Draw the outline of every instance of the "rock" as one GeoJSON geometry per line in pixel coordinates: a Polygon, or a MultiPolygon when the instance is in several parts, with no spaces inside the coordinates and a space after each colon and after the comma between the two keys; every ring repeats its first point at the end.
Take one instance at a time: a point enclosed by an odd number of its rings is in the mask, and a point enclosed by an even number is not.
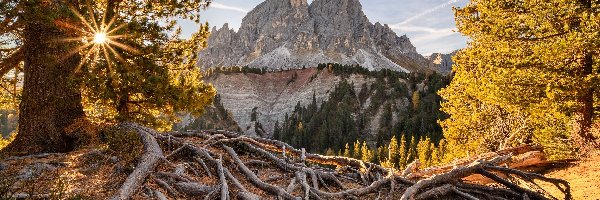
{"type": "Polygon", "coordinates": [[[30,198],[30,195],[25,193],[20,193],[12,195],[12,198],[15,199],[26,199],[30,198]]]}
{"type": "Polygon", "coordinates": [[[362,10],[362,6],[358,0],[315,0],[309,5],[306,0],[266,0],[251,11],[244,18],[239,31],[233,31],[227,23],[220,29],[214,28],[208,40],[209,47],[199,53],[201,61],[199,63],[202,68],[206,68],[226,66],[246,66],[258,68],[266,67],[270,69],[314,67],[321,63],[338,63],[350,65],[358,64],[371,70],[384,69],[390,69],[398,71],[429,71],[433,65],[429,61],[419,54],[406,36],[398,36],[389,26],[378,23],[372,24],[362,10]]]}
{"type": "MultiPolygon", "coordinates": [[[[231,112],[234,119],[244,131],[246,135],[256,136],[255,125],[251,118],[252,109],[257,107],[257,118],[266,133],[265,137],[273,133],[273,126],[277,120],[281,124],[285,117],[286,113],[291,114],[299,101],[302,106],[310,104],[314,95],[318,104],[328,99],[329,95],[343,78],[330,73],[326,70],[318,71],[314,68],[311,68],[303,70],[292,70],[273,73],[268,73],[264,75],[252,74],[244,74],[240,73],[236,74],[221,75],[208,78],[207,82],[212,83],[221,96],[221,101],[226,109],[231,112]],[[286,84],[290,78],[295,72],[298,76],[297,80],[291,84],[286,84]],[[247,131],[246,127],[251,127],[247,131]]],[[[352,75],[347,79],[352,80],[356,91],[360,91],[362,83],[371,83],[377,80],[360,75],[352,75]]]]}
{"type": "Polygon", "coordinates": [[[433,65],[436,70],[442,74],[446,75],[450,73],[452,70],[452,66],[454,63],[452,59],[452,57],[459,51],[454,51],[453,53],[447,54],[435,53],[430,56],[426,57],[433,65]]]}
{"type": "Polygon", "coordinates": [[[114,156],[110,157],[110,162],[114,164],[115,163],[119,162],[119,158],[117,156],[114,156]]]}
{"type": "Polygon", "coordinates": [[[87,157],[103,157],[105,156],[104,153],[103,154],[100,150],[96,149],[92,149],[94,150],[91,150],[85,154],[83,154],[87,157]]]}
{"type": "Polygon", "coordinates": [[[30,179],[39,177],[39,176],[45,172],[49,172],[53,171],[57,169],[54,165],[52,165],[45,163],[34,163],[36,164],[29,165],[22,169],[17,177],[17,179],[30,179]]]}

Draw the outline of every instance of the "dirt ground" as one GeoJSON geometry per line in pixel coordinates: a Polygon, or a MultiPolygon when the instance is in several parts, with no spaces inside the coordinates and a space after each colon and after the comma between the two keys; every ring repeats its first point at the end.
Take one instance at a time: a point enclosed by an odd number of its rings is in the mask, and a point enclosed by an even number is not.
{"type": "Polygon", "coordinates": [[[50,154],[46,156],[31,158],[27,158],[12,160],[2,160],[0,168],[0,199],[15,197],[26,199],[104,199],[110,197],[123,181],[129,172],[121,168],[118,161],[111,162],[111,157],[98,149],[83,149],[65,154],[50,154]],[[25,194],[34,194],[32,197],[25,194]]]}
{"type": "MultiPolygon", "coordinates": [[[[578,200],[600,200],[600,153],[596,153],[595,155],[583,160],[577,162],[567,168],[552,171],[546,174],[546,175],[550,177],[564,179],[570,183],[573,199],[578,200]]],[[[548,191],[554,195],[558,197],[560,193],[557,189],[548,191]]],[[[554,188],[552,187],[544,187],[547,188],[554,188]]]]}

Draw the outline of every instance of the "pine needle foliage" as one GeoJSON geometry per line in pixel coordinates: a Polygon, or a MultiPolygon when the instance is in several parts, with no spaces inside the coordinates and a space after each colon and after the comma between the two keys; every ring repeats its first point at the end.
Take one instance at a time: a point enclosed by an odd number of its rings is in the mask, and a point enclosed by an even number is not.
{"type": "Polygon", "coordinates": [[[589,141],[589,128],[597,114],[593,110],[599,106],[597,99],[600,70],[600,33],[600,5],[597,1],[583,0],[551,0],[547,1],[529,0],[473,0],[466,7],[455,9],[458,30],[471,39],[467,47],[459,52],[454,58],[455,64],[454,69],[455,75],[451,85],[439,93],[448,101],[441,106],[452,117],[441,122],[450,149],[448,158],[462,157],[526,143],[542,144],[551,158],[570,157],[575,149],[569,148],[573,143],[579,148],[592,144],[583,141],[589,141]]]}

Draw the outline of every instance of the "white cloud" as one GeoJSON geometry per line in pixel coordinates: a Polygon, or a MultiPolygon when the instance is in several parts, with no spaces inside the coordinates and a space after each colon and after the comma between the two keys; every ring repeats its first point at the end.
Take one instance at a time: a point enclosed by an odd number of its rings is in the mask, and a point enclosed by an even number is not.
{"type": "Polygon", "coordinates": [[[411,41],[417,43],[426,42],[430,42],[437,39],[453,35],[458,33],[452,28],[435,28],[419,26],[403,25],[393,25],[389,27],[393,29],[399,31],[406,32],[419,33],[417,34],[413,34],[418,36],[411,38],[411,41]]]}
{"type": "Polygon", "coordinates": [[[401,33],[410,33],[411,37],[410,38],[411,42],[415,45],[421,54],[425,55],[429,55],[434,52],[441,52],[452,51],[460,47],[455,45],[451,45],[447,44],[454,42],[459,38],[453,37],[459,34],[452,28],[437,28],[420,26],[408,25],[395,25],[389,26],[394,30],[401,33]]]}
{"type": "Polygon", "coordinates": [[[394,30],[397,30],[405,32],[417,32],[436,33],[449,33],[454,32],[454,29],[452,28],[437,28],[439,29],[434,28],[421,26],[403,25],[399,25],[395,24],[397,25],[391,25],[390,28],[394,30]]]}
{"type": "Polygon", "coordinates": [[[417,43],[429,43],[439,39],[453,35],[458,34],[458,33],[451,31],[448,32],[444,31],[445,32],[439,31],[441,32],[435,32],[420,34],[419,36],[412,38],[411,39],[412,42],[417,43]]]}
{"type": "Polygon", "coordinates": [[[247,13],[250,12],[246,9],[238,7],[226,5],[220,3],[214,2],[213,1],[210,5],[210,7],[218,9],[229,10],[238,12],[243,13],[247,13]]]}
{"type": "Polygon", "coordinates": [[[451,5],[461,0],[449,0],[449,1],[445,3],[432,8],[424,11],[423,12],[413,16],[395,25],[403,25],[427,15],[432,13],[436,11],[451,5]]]}

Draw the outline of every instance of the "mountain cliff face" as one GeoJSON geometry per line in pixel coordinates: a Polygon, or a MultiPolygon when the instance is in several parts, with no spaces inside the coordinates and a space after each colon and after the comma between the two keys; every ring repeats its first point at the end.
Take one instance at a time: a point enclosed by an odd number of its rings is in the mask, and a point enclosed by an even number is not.
{"type": "Polygon", "coordinates": [[[372,24],[362,10],[362,6],[358,0],[315,0],[309,5],[306,0],[266,0],[254,9],[243,19],[241,27],[237,32],[229,28],[227,23],[221,29],[213,28],[212,33],[208,41],[209,47],[200,52],[200,67],[205,68],[227,66],[246,66],[258,68],[266,67],[270,69],[312,67],[316,66],[320,63],[338,63],[348,65],[358,64],[371,70],[386,69],[409,72],[432,70],[431,62],[419,55],[407,36],[399,36],[386,25],[378,23],[372,24]]]}
{"type": "Polygon", "coordinates": [[[436,71],[440,72],[442,74],[446,75],[452,72],[452,66],[454,63],[452,59],[452,57],[459,51],[454,51],[453,53],[447,54],[435,53],[430,56],[426,57],[433,65],[436,71]]]}
{"type": "MultiPolygon", "coordinates": [[[[222,102],[225,108],[232,113],[233,118],[244,132],[249,135],[258,135],[255,131],[257,122],[263,123],[263,128],[268,134],[272,133],[274,125],[276,121],[282,122],[286,114],[291,114],[298,103],[304,106],[311,102],[314,94],[317,102],[326,101],[329,94],[342,79],[342,78],[326,71],[319,71],[315,68],[310,68],[303,70],[290,70],[272,73],[268,73],[263,75],[248,73],[218,74],[207,78],[206,81],[212,83],[219,92],[222,98],[222,102]],[[256,116],[253,120],[252,114],[256,112],[256,116]]],[[[376,80],[359,75],[352,75],[349,79],[353,80],[356,89],[359,90],[361,85],[367,82],[371,83],[376,80]]]]}

